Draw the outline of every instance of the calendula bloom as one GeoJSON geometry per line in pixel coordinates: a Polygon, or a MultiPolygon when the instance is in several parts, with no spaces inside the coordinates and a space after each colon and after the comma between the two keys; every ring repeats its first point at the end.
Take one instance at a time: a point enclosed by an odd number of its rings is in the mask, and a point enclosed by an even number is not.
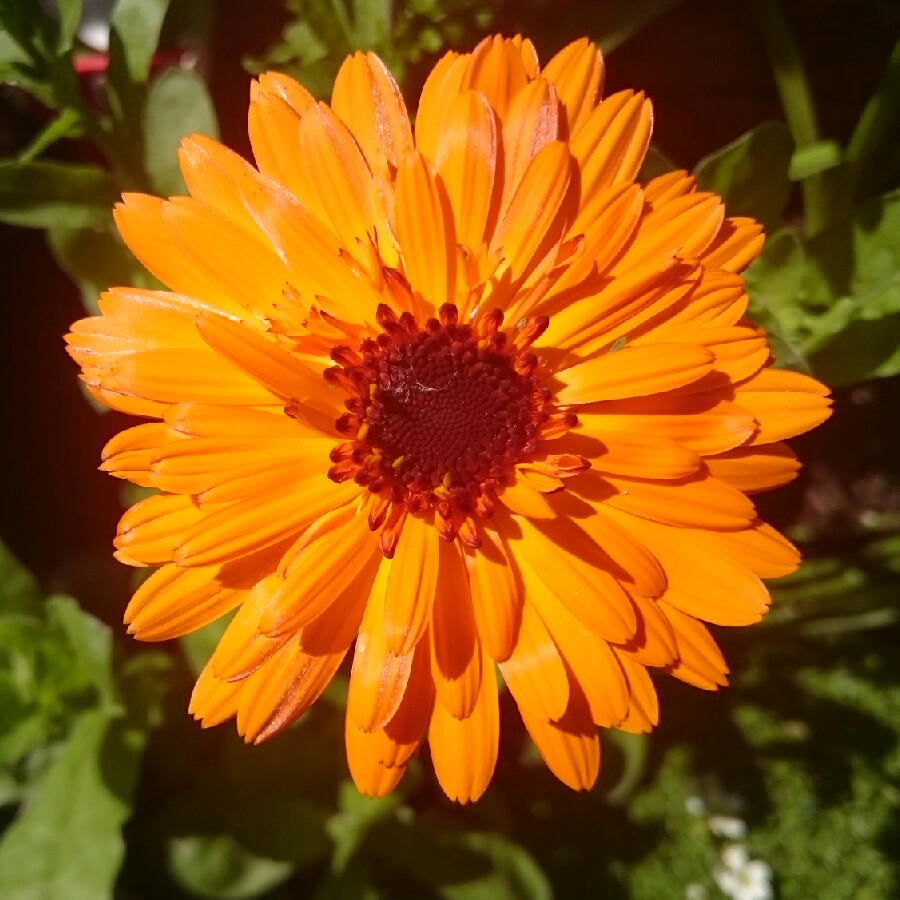
{"type": "Polygon", "coordinates": [[[465,802],[482,794],[495,768],[499,736],[497,668],[549,769],[573,789],[592,786],[599,767],[598,725],[645,732],[658,721],[650,666],[708,690],[726,683],[726,665],[706,626],[755,623],[770,603],[760,577],[780,576],[798,566],[797,550],[759,518],[748,495],[792,480],[799,464],[782,440],[819,424],[829,414],[825,387],[804,375],[773,369],[765,334],[742,318],[747,300],[739,273],[762,247],[760,228],[751,219],[726,217],[721,201],[681,171],[636,184],[651,132],[651,108],[642,94],[624,91],[602,99],[603,61],[586,39],[570,44],[541,69],[530,41],[494,37],[467,54],[444,55],[425,82],[413,129],[399,89],[378,57],[357,53],[339,70],[330,107],[281,74],[265,74],[252,86],[249,127],[256,167],[203,136],[184,141],[180,161],[190,197],[125,196],[115,216],[126,245],[172,292],[115,287],[101,298],[102,315],[75,323],[68,341],[90,391],[110,407],[150,419],[116,436],[103,451],[103,470],[159,491],[125,512],[116,538],[117,558],[130,565],[160,567],[139,588],[124,614],[131,633],[147,642],[175,638],[236,611],[194,690],[190,711],[207,726],[233,717],[247,742],[268,740],[308,710],[351,650],[345,743],[353,779],[370,796],[391,791],[426,734],[436,775],[447,796],[465,802]]]}

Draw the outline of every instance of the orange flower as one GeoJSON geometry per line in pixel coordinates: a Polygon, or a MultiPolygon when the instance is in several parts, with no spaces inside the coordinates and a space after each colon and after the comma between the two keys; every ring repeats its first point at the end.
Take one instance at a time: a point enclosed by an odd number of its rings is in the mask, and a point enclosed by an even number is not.
{"type": "Polygon", "coordinates": [[[346,719],[348,765],[359,790],[378,796],[392,789],[427,732],[435,774],[449,797],[464,802],[481,796],[495,768],[499,737],[497,665],[534,742],[557,777],[575,789],[593,785],[600,759],[597,725],[645,732],[658,720],[650,666],[708,690],[726,684],[726,664],[703,622],[740,626],[760,620],[770,600],[760,578],[784,575],[799,564],[796,549],[758,517],[747,495],[791,481],[799,465],[783,441],[828,417],[827,389],[804,375],[773,369],[765,336],[746,320],[742,270],[758,254],[763,236],[753,220],[726,217],[721,202],[681,171],[635,184],[650,137],[652,113],[645,97],[627,90],[600,100],[603,59],[586,39],[569,45],[541,69],[530,41],[487,38],[471,54],[443,56],[425,84],[413,130],[397,85],[377,57],[357,53],[339,71],[330,108],[283,75],[265,74],[253,85],[248,125],[258,170],[211,139],[186,139],[180,157],[190,197],[125,196],[116,211],[118,227],[131,250],[173,293],[113,287],[101,300],[102,316],[77,322],[67,340],[90,391],[110,406],[151,420],[122,432],[103,450],[103,470],[160,491],[122,516],[116,556],[128,565],[161,567],[139,588],[124,614],[131,633],[148,642],[174,638],[237,610],[194,690],[190,711],[207,726],[234,716],[245,740],[260,743],[291,724],[317,699],[354,643],[346,719]]]}

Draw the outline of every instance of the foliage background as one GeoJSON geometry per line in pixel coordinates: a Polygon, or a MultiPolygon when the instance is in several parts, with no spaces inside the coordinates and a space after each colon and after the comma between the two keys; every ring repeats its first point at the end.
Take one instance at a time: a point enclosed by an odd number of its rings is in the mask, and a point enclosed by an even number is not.
{"type": "Polygon", "coordinates": [[[367,898],[723,897],[714,874],[733,839],[771,867],[774,894],[786,898],[888,898],[900,895],[900,670],[897,573],[900,568],[900,207],[894,193],[900,183],[900,8],[894,0],[609,0],[603,2],[431,0],[254,0],[119,0],[108,80],[71,74],[79,0],[62,0],[62,28],[40,18],[36,0],[0,0],[0,81],[20,86],[0,88],[0,248],[3,266],[3,500],[0,511],[0,720],[0,900],[155,900],[159,898],[367,898]],[[110,542],[123,501],[118,483],[96,471],[100,448],[124,420],[92,411],[62,350],[61,335],[106,284],[142,278],[109,229],[108,204],[125,187],[168,193],[180,190],[172,162],[180,133],[215,130],[245,157],[249,70],[275,63],[326,95],[337,64],[355,46],[374,47],[401,77],[411,106],[434,55],[448,45],[468,47],[493,30],[530,34],[544,60],[569,40],[587,33],[608,51],[607,92],[630,86],[648,91],[656,110],[654,166],[685,166],[728,199],[730,211],[763,218],[770,236],[764,256],[748,273],[756,318],[772,330],[780,363],[811,371],[836,387],[836,413],[826,426],[795,444],[807,466],[798,483],[762,500],[763,513],[803,545],[808,561],[801,573],[773,585],[774,610],[762,626],[719,634],[734,673],[733,687],[715,695],[661,680],[662,724],[648,739],[606,734],[601,782],[588,794],[571,794],[544,770],[508,707],[496,779],[479,805],[461,809],[444,800],[423,763],[413,766],[396,794],[380,802],[358,797],[346,777],[341,746],[341,684],[292,731],[262,748],[246,749],[228,726],[202,733],[184,713],[192,679],[213,635],[158,648],[129,641],[118,621],[130,590],[128,570],[112,562],[110,542]],[[149,67],[158,28],[163,51],[196,54],[195,74],[149,67]],[[723,837],[717,815],[741,819],[746,836],[723,837]]]}

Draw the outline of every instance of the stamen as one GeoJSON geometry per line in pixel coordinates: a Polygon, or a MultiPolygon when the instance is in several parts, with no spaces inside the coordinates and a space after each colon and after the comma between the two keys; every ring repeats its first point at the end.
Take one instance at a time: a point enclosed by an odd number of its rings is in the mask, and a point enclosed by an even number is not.
{"type": "MultiPolygon", "coordinates": [[[[346,390],[345,413],[336,420],[336,429],[349,439],[332,450],[329,477],[338,482],[351,478],[378,498],[372,500],[368,516],[370,528],[381,531],[382,553],[392,556],[404,515],[430,513],[441,536],[448,541],[457,537],[470,548],[481,545],[475,521],[493,516],[497,489],[507,482],[516,463],[530,460],[537,451],[537,442],[552,420],[552,430],[562,432],[573,419],[551,408],[551,392],[538,382],[538,355],[525,349],[546,327],[546,318],[528,321],[511,342],[501,330],[503,313],[494,308],[470,324],[460,324],[457,306],[445,303],[422,327],[409,310],[398,313],[386,304],[380,304],[374,315],[382,333],[362,340],[357,351],[341,343],[330,352],[336,365],[324,371],[325,380],[346,390]]],[[[405,280],[400,273],[385,268],[385,279],[400,287],[405,280]]]]}

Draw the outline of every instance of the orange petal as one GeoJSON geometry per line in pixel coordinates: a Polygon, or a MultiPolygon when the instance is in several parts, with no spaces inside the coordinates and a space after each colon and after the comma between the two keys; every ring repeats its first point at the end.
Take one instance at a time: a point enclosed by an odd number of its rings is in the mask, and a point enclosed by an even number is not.
{"type": "MultiPolygon", "coordinates": [[[[745,283],[741,277],[727,272],[709,272],[704,270],[700,280],[685,300],[671,310],[671,314],[666,320],[654,324],[652,334],[661,339],[671,331],[698,332],[700,328],[734,326],[740,321],[746,310],[748,299],[744,289],[745,283]]],[[[634,339],[639,341],[650,339],[641,336],[634,339]]]]}
{"type": "MultiPolygon", "coordinates": [[[[524,574],[530,568],[550,592],[558,598],[581,623],[600,638],[620,643],[626,642],[634,634],[636,623],[632,604],[616,580],[603,568],[606,558],[604,553],[575,521],[563,517],[544,530],[525,520],[521,521],[522,541],[510,544],[516,560],[524,574]]],[[[539,585],[526,584],[526,593],[539,591],[539,585]]]]}
{"type": "Polygon", "coordinates": [[[527,564],[520,563],[529,597],[565,661],[571,669],[571,676],[576,679],[587,701],[593,722],[598,725],[613,726],[624,718],[628,707],[627,685],[621,670],[607,643],[592,632],[563,604],[537,580],[527,564]]]}
{"type": "Polygon", "coordinates": [[[609,475],[605,478],[618,492],[606,498],[605,502],[613,507],[656,522],[702,528],[741,528],[755,518],[755,509],[751,501],[739,491],[723,482],[702,474],[677,481],[657,482],[609,475]]]}
{"type": "Polygon", "coordinates": [[[533,157],[547,144],[559,139],[559,121],[560,105],[555,91],[544,78],[538,78],[522,90],[515,98],[503,124],[502,137],[502,153],[503,175],[501,208],[505,211],[508,207],[511,198],[520,184],[533,157]]]}
{"type": "Polygon", "coordinates": [[[243,158],[218,142],[202,135],[194,134],[183,140],[179,152],[180,167],[190,195],[245,228],[254,230],[255,224],[242,201],[239,186],[241,179],[248,176],[251,167],[243,158]]]}
{"type": "Polygon", "coordinates": [[[405,521],[394,556],[389,562],[389,573],[387,583],[383,625],[387,649],[399,657],[410,654],[422,636],[430,620],[439,576],[439,535],[432,522],[415,515],[408,515],[405,521]]]}
{"type": "Polygon", "coordinates": [[[295,535],[313,520],[330,510],[350,502],[361,490],[355,483],[334,484],[324,475],[302,478],[293,483],[284,483],[278,492],[252,497],[215,509],[190,528],[184,528],[175,559],[182,565],[203,565],[241,557],[295,535]]]}
{"type": "Polygon", "coordinates": [[[701,256],[704,266],[710,269],[720,269],[734,273],[742,271],[756,258],[765,243],[761,225],[753,219],[739,217],[726,219],[716,237],[705,250],[701,256]]]}
{"type": "Polygon", "coordinates": [[[831,404],[828,388],[808,376],[787,370],[766,368],[738,386],[735,392],[735,402],[750,412],[760,424],[750,443],[755,445],[776,442],[808,431],[829,417],[831,404]]]}
{"type": "Polygon", "coordinates": [[[456,238],[452,209],[443,183],[436,178],[432,166],[421,153],[410,151],[403,159],[397,172],[396,191],[396,226],[407,277],[414,290],[420,292],[432,315],[443,304],[455,301],[456,271],[456,238]]]}
{"type": "Polygon", "coordinates": [[[602,56],[598,48],[584,37],[567,45],[552,58],[543,69],[543,76],[553,84],[565,109],[569,135],[575,135],[585,120],[591,113],[599,97],[604,75],[604,65],[602,56]]]}
{"type": "Polygon", "coordinates": [[[223,291],[217,279],[207,266],[198,266],[193,258],[186,253],[184,247],[175,244],[163,220],[163,211],[167,201],[141,194],[124,194],[121,203],[114,208],[113,215],[119,232],[127,246],[143,265],[158,279],[173,290],[191,297],[203,298],[225,313],[238,313],[244,311],[227,290],[223,291]]]}
{"type": "Polygon", "coordinates": [[[345,652],[324,656],[311,656],[300,650],[297,639],[290,640],[259,668],[245,679],[238,703],[237,720],[238,732],[249,742],[260,743],[274,736],[294,722],[321,694],[333,677],[343,658],[345,652]]]}
{"type": "Polygon", "coordinates": [[[698,453],[664,437],[621,431],[594,431],[586,432],[579,418],[579,431],[586,433],[603,444],[603,452],[590,457],[592,469],[612,474],[661,480],[678,479],[694,474],[700,468],[701,458],[698,453]]]}
{"type": "Polygon", "coordinates": [[[529,74],[519,46],[515,41],[497,35],[485,37],[468,57],[462,87],[476,90],[484,94],[499,117],[504,120],[511,103],[528,82],[529,74]]]}
{"type": "Polygon", "coordinates": [[[189,703],[188,711],[195,719],[199,720],[204,728],[212,727],[236,715],[239,696],[243,687],[241,683],[229,683],[217,679],[213,673],[211,668],[208,664],[201,672],[194,687],[189,703]]]}
{"type": "Polygon", "coordinates": [[[320,221],[325,222],[327,218],[318,196],[314,189],[314,172],[307,166],[300,150],[299,126],[302,112],[316,104],[310,94],[302,102],[302,110],[294,107],[286,98],[277,93],[258,91],[251,103],[248,116],[248,130],[251,144],[260,172],[292,194],[320,221]]]}
{"type": "Polygon", "coordinates": [[[784,443],[777,442],[753,447],[736,448],[714,457],[705,458],[706,467],[714,477],[726,482],[746,493],[769,490],[792,481],[796,476],[801,466],[794,452],[784,443]]]}
{"type": "Polygon", "coordinates": [[[333,88],[331,107],[352,132],[372,168],[376,170],[380,157],[395,169],[412,145],[412,136],[406,107],[398,85],[383,62],[372,53],[358,52],[347,58],[338,71],[333,88]]]}
{"type": "Polygon", "coordinates": [[[460,93],[462,84],[469,58],[450,51],[440,58],[431,71],[424,84],[419,101],[415,121],[415,145],[427,157],[435,161],[437,156],[443,119],[455,96],[460,93]]]}
{"type": "Polygon", "coordinates": [[[706,627],[694,618],[664,602],[660,606],[674,631],[678,649],[678,661],[667,669],[671,674],[680,679],[703,689],[714,690],[728,683],[727,675],[729,671],[721,652],[706,627]]]}
{"type": "Polygon", "coordinates": [[[710,351],[698,345],[673,343],[639,347],[626,347],[615,352],[609,352],[555,374],[555,378],[564,386],[556,392],[556,401],[561,404],[585,404],[600,401],[614,400],[658,394],[694,382],[713,369],[714,356],[710,351]]]}
{"type": "Polygon", "coordinates": [[[158,494],[141,501],[129,509],[120,520],[114,545],[131,559],[143,565],[157,565],[173,561],[175,549],[184,532],[203,520],[203,514],[189,496],[158,494]]]}
{"type": "Polygon", "coordinates": [[[222,405],[272,405],[278,401],[271,393],[220,356],[210,351],[174,348],[137,352],[121,358],[112,364],[106,374],[106,386],[110,389],[165,403],[179,403],[191,400],[222,405]]]}
{"type": "Polygon", "coordinates": [[[770,600],[766,588],[752,572],[713,544],[703,540],[702,534],[669,527],[634,518],[630,526],[638,538],[645,542],[663,566],[668,578],[668,587],[659,599],[691,615],[721,625],[746,625],[759,621],[768,608],[770,600]]]}
{"type": "Polygon", "coordinates": [[[372,174],[359,148],[344,123],[326,106],[320,103],[308,109],[299,122],[300,151],[305,164],[315,175],[311,180],[311,188],[316,194],[320,205],[333,231],[345,248],[354,248],[357,239],[387,234],[387,223],[379,216],[374,199],[374,186],[372,174]]]}
{"type": "Polygon", "coordinates": [[[480,655],[479,665],[484,667],[484,676],[480,680],[477,698],[470,715],[462,719],[455,717],[441,702],[434,705],[429,730],[429,744],[435,773],[446,795],[452,800],[462,803],[475,801],[482,795],[490,781],[496,764],[500,731],[497,681],[492,660],[479,647],[476,652],[480,655]]]}
{"type": "Polygon", "coordinates": [[[480,681],[477,698],[470,715],[462,720],[453,715],[440,703],[435,703],[428,731],[428,744],[431,749],[431,759],[435,774],[446,795],[459,803],[470,803],[482,795],[490,782],[497,762],[497,751],[500,741],[500,715],[497,694],[497,679],[492,660],[478,647],[479,664],[484,667],[484,676],[480,681]]]}
{"type": "Polygon", "coordinates": [[[282,581],[269,608],[259,621],[259,631],[271,636],[277,636],[305,627],[330,607],[340,593],[350,585],[357,574],[377,551],[378,539],[354,504],[328,512],[309,527],[296,546],[287,553],[281,574],[282,581]]]}
{"type": "Polygon", "coordinates": [[[482,546],[478,550],[466,553],[473,610],[479,638],[490,656],[497,662],[505,661],[512,652],[518,633],[521,614],[521,599],[504,544],[495,533],[487,529],[481,529],[482,546]]]}
{"type": "Polygon", "coordinates": [[[618,581],[633,585],[635,590],[649,597],[656,597],[664,590],[666,583],[664,571],[650,551],[614,518],[615,512],[611,514],[605,506],[587,517],[578,519],[578,524],[593,540],[604,556],[604,566],[618,581]]]}
{"type": "Polygon", "coordinates": [[[454,100],[442,124],[442,131],[436,164],[438,173],[446,189],[456,225],[457,240],[473,249],[480,247],[488,229],[492,229],[496,212],[495,181],[498,151],[495,121],[492,110],[483,95],[467,90],[454,100]]]}
{"type": "Polygon", "coordinates": [[[512,282],[518,281],[562,236],[562,220],[561,211],[569,189],[572,167],[572,162],[566,143],[555,141],[544,146],[531,160],[498,226],[492,242],[492,248],[502,252],[503,261],[495,276],[500,278],[504,271],[512,282]]]}
{"type": "Polygon", "coordinates": [[[397,769],[402,774],[409,759],[418,748],[429,721],[434,703],[434,692],[430,677],[427,652],[414,657],[410,677],[401,703],[395,715],[384,728],[369,732],[362,731],[348,715],[345,722],[345,737],[350,771],[358,790],[370,796],[379,796],[384,784],[394,782],[391,772],[398,778],[397,769]]]}
{"type": "Polygon", "coordinates": [[[634,591],[631,597],[637,611],[638,626],[634,638],[619,649],[637,662],[645,666],[663,667],[672,664],[677,660],[678,652],[674,633],[670,623],[656,600],[644,597],[634,591]]]}
{"type": "MultiPolygon", "coordinates": [[[[627,334],[644,322],[662,304],[667,310],[673,302],[669,291],[676,289],[686,292],[691,286],[682,279],[683,268],[671,255],[667,260],[653,262],[613,277],[605,276],[594,294],[564,304],[557,297],[553,306],[550,324],[546,332],[536,341],[536,345],[563,350],[582,355],[612,345],[618,336],[627,334]]],[[[620,233],[619,238],[628,236],[620,233]]]]}
{"type": "Polygon", "coordinates": [[[341,256],[341,245],[327,227],[277,183],[248,179],[242,186],[244,198],[256,221],[284,262],[288,277],[307,297],[316,297],[323,310],[347,321],[375,322],[375,308],[384,299],[368,280],[361,277],[341,256]]]}
{"type": "MultiPolygon", "coordinates": [[[[583,243],[580,254],[568,265],[556,283],[547,292],[546,299],[554,297],[592,277],[601,276],[623,249],[638,223],[643,207],[643,200],[639,187],[629,183],[617,183],[588,197],[582,195],[577,216],[568,229],[567,236],[581,235],[583,243]]],[[[569,303],[583,305],[587,301],[572,295],[569,303]]],[[[564,312],[565,306],[558,304],[553,306],[553,312],[564,312]]],[[[605,284],[604,292],[615,289],[613,284],[605,284]]],[[[654,267],[653,278],[659,273],[659,267],[654,267]]]]}
{"type": "Polygon", "coordinates": [[[322,413],[325,422],[333,421],[337,406],[323,387],[321,375],[311,370],[296,358],[278,346],[272,339],[237,322],[220,317],[204,317],[198,319],[197,326],[206,343],[278,397],[285,401],[295,400],[322,413]]]}
{"type": "Polygon", "coordinates": [[[643,216],[638,226],[634,241],[628,250],[613,267],[614,273],[623,273],[634,267],[645,265],[654,260],[662,260],[674,253],[685,259],[695,258],[711,244],[718,232],[724,217],[724,210],[720,197],[709,193],[691,192],[666,202],[654,203],[650,211],[643,216]]]}
{"type": "MultiPolygon", "coordinates": [[[[199,295],[225,309],[234,302],[259,317],[271,315],[281,296],[288,273],[282,261],[258,229],[244,228],[190,198],[177,197],[161,206],[160,214],[168,239],[164,248],[154,247],[150,251],[155,257],[162,252],[168,255],[183,254],[187,264],[193,267],[203,281],[209,281],[208,293],[199,295]]],[[[248,177],[254,171],[247,166],[248,177]]]]}
{"type": "Polygon", "coordinates": [[[497,493],[498,499],[512,512],[528,518],[541,519],[553,519],[556,514],[552,506],[540,490],[527,478],[517,472],[497,493]]]}
{"type": "Polygon", "coordinates": [[[359,792],[371,798],[380,798],[390,793],[399,783],[406,771],[406,765],[387,766],[379,761],[377,752],[373,752],[373,744],[382,747],[385,743],[381,732],[366,733],[357,726],[348,714],[345,718],[345,745],[350,774],[359,792]]]}
{"type": "Polygon", "coordinates": [[[651,679],[645,667],[617,648],[613,648],[629,685],[630,701],[628,716],[616,727],[631,733],[641,733],[651,731],[658,722],[659,712],[658,698],[651,679]]]}
{"type": "Polygon", "coordinates": [[[555,721],[561,718],[565,712],[569,698],[569,681],[560,655],[547,629],[529,600],[525,599],[522,605],[522,613],[517,642],[509,658],[499,663],[502,674],[520,710],[528,710],[531,715],[544,721],[555,721]]]}
{"type": "Polygon", "coordinates": [[[477,699],[482,676],[481,653],[472,606],[465,563],[457,542],[439,541],[440,576],[437,580],[431,629],[431,670],[439,700],[450,714],[459,720],[470,715],[477,699]]]}
{"type": "Polygon", "coordinates": [[[520,714],[531,737],[548,767],[559,780],[574,790],[589,790],[596,781],[600,764],[600,747],[596,727],[591,720],[589,707],[586,700],[579,690],[573,688],[573,698],[563,718],[557,722],[547,722],[532,715],[520,707],[520,714]]]}
{"type": "Polygon", "coordinates": [[[280,582],[275,573],[270,573],[256,585],[229,623],[219,640],[208,664],[217,678],[224,681],[239,681],[253,673],[287,643],[295,635],[286,635],[274,638],[261,634],[258,629],[260,617],[265,613],[280,582]]]}
{"type": "Polygon", "coordinates": [[[243,601],[246,591],[226,585],[217,580],[218,566],[184,569],[171,564],[162,567],[141,584],[126,608],[124,619],[130,634],[143,641],[160,641],[182,636],[206,625],[225,614],[243,601]]]}
{"type": "Polygon", "coordinates": [[[100,469],[120,478],[125,478],[147,486],[149,482],[149,469],[153,456],[168,437],[168,429],[165,424],[153,422],[128,428],[114,436],[103,448],[101,452],[102,463],[100,469]]]}
{"type": "Polygon", "coordinates": [[[711,392],[707,394],[656,396],[604,403],[578,411],[580,430],[590,435],[601,435],[605,432],[636,434],[673,441],[700,454],[712,454],[729,450],[745,442],[753,433],[756,424],[751,414],[737,405],[721,400],[717,393],[711,392]]]}
{"type": "Polygon", "coordinates": [[[726,554],[761,578],[780,577],[793,572],[799,567],[801,560],[800,552],[783,536],[769,525],[759,520],[753,520],[748,528],[730,531],[690,531],[690,539],[699,545],[711,547],[715,550],[726,554]]]}
{"type": "Polygon", "coordinates": [[[650,104],[641,92],[623,91],[605,98],[586,118],[583,126],[572,136],[571,145],[573,155],[578,162],[581,173],[581,189],[582,205],[587,204],[592,196],[620,181],[632,182],[636,176],[648,148],[652,126],[652,112],[650,104]]]}
{"type": "Polygon", "coordinates": [[[372,587],[357,639],[350,679],[346,712],[358,728],[369,732],[381,729],[392,719],[400,705],[410,676],[412,653],[399,657],[388,650],[384,627],[385,594],[389,575],[389,562],[383,559],[372,587]]]}

